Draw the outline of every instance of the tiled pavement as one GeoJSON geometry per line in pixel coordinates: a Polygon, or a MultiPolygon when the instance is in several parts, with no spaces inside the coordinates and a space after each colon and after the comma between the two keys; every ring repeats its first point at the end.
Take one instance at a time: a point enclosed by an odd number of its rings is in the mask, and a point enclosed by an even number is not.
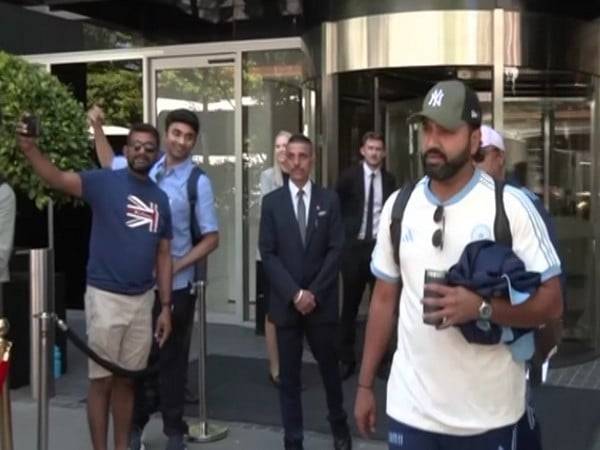
{"type": "MultiPolygon", "coordinates": [[[[84,410],[84,398],[87,387],[85,360],[78,351],[71,349],[69,353],[69,373],[62,377],[56,387],[56,395],[51,401],[52,414],[51,433],[53,445],[49,448],[74,449],[88,448],[87,429],[84,410]]],[[[223,355],[257,358],[265,358],[264,339],[255,335],[254,330],[246,327],[222,325],[208,325],[208,345],[209,353],[223,355]]],[[[227,440],[220,443],[189,447],[210,449],[241,448],[248,450],[260,450],[279,447],[281,440],[281,430],[276,427],[264,427],[250,424],[230,423],[231,435],[227,440]]],[[[28,387],[12,391],[14,410],[16,442],[15,450],[28,450],[34,448],[35,426],[35,404],[31,399],[28,387]]],[[[548,383],[559,386],[594,389],[600,389],[600,363],[596,360],[582,364],[568,367],[549,370],[548,383]]],[[[310,441],[312,449],[323,449],[330,448],[329,437],[318,433],[307,433],[307,445],[310,441]]],[[[154,420],[149,428],[149,437],[159,448],[163,446],[159,420],[154,420]]],[[[69,323],[79,334],[83,333],[83,314],[78,311],[69,312],[69,323]]],[[[355,448],[374,450],[386,448],[383,443],[359,441],[355,448]]],[[[190,357],[197,353],[195,343],[190,357]]],[[[305,360],[313,360],[306,351],[305,360]]],[[[600,450],[600,438],[598,448],[600,450]]]]}
{"type": "Polygon", "coordinates": [[[600,391],[600,361],[596,359],[589,362],[569,367],[552,369],[549,371],[547,383],[552,385],[577,388],[595,389],[600,391]]]}

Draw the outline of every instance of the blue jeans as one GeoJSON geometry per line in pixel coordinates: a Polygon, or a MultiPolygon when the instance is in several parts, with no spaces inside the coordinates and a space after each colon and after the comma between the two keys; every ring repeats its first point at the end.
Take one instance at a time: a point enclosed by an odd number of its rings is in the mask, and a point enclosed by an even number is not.
{"type": "Polygon", "coordinates": [[[389,425],[388,442],[390,450],[514,450],[516,447],[516,439],[517,431],[516,424],[492,430],[481,434],[470,436],[458,436],[429,432],[417,429],[389,418],[389,425]]]}

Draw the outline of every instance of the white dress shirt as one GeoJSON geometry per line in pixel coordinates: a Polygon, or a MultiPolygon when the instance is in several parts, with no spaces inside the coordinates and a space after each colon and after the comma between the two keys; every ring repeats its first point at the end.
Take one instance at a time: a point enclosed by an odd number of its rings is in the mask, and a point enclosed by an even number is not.
{"type": "MultiPolygon", "coordinates": [[[[312,183],[309,179],[302,188],[304,195],[303,197],[306,210],[306,218],[307,222],[306,225],[308,225],[310,203],[311,197],[312,183]]],[[[290,180],[288,184],[292,200],[295,214],[297,219],[298,213],[298,193],[300,189],[290,180]]]]}
{"type": "Polygon", "coordinates": [[[383,205],[382,180],[381,168],[374,171],[369,167],[367,163],[363,161],[364,187],[364,204],[360,231],[359,232],[358,239],[365,239],[368,204],[369,189],[371,177],[371,174],[375,174],[373,181],[374,186],[373,219],[373,234],[372,239],[376,239],[383,205]]]}

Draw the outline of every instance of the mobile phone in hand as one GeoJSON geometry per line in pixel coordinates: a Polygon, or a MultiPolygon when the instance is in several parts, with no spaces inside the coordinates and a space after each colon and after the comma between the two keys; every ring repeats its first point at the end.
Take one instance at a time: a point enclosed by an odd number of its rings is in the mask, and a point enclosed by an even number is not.
{"type": "Polygon", "coordinates": [[[24,133],[20,133],[24,136],[31,137],[39,137],[40,133],[40,122],[38,117],[30,114],[24,114],[21,118],[21,122],[25,125],[26,130],[24,133]]]}

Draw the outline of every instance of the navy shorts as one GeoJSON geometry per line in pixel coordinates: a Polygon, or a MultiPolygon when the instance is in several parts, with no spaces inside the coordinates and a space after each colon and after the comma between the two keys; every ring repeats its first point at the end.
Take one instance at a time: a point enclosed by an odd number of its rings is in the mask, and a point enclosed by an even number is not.
{"type": "Polygon", "coordinates": [[[458,436],[428,432],[414,428],[389,418],[389,423],[388,442],[390,450],[516,450],[517,426],[515,424],[492,430],[481,434],[470,436],[458,436]]]}
{"type": "Polygon", "coordinates": [[[539,424],[536,419],[532,405],[527,405],[525,414],[520,419],[517,426],[518,429],[517,434],[517,443],[516,450],[542,450],[541,434],[539,424]]]}

